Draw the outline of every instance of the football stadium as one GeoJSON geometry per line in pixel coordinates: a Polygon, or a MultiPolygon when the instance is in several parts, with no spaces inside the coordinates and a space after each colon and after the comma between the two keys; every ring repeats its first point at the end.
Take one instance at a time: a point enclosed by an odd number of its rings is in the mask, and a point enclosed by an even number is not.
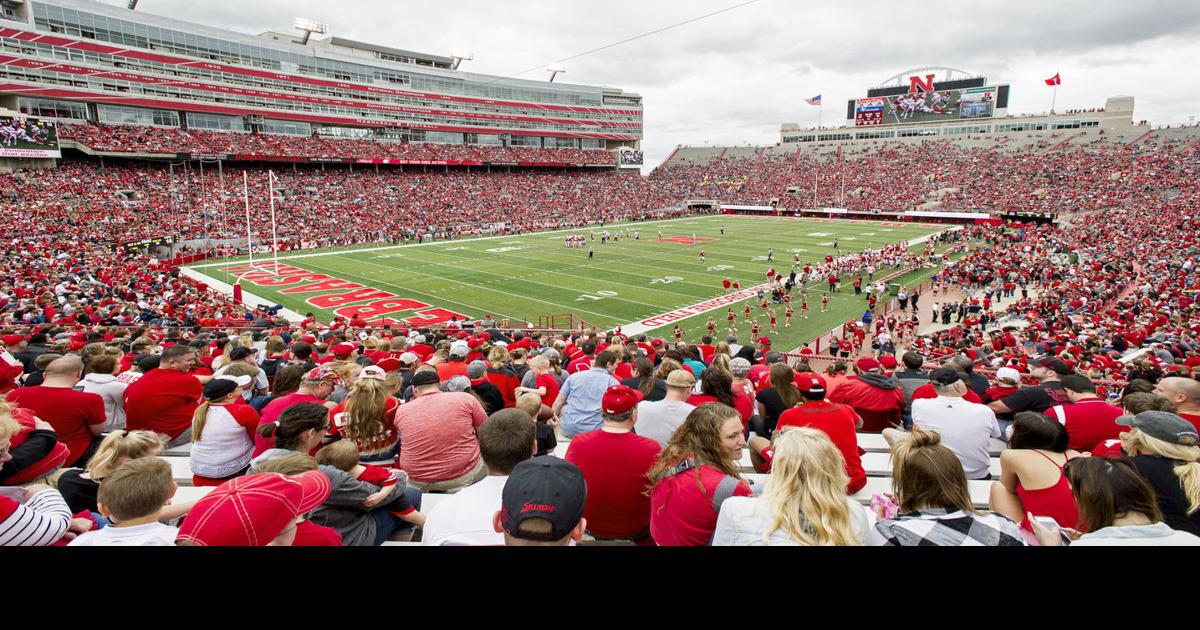
{"type": "MultiPolygon", "coordinates": [[[[549,80],[472,71],[473,53],[429,54],[367,41],[308,18],[259,33],[173,17],[170,3],[0,0],[0,213],[5,229],[0,287],[0,546],[1197,546],[1200,536],[1200,126],[1138,120],[1135,96],[1113,95],[1088,107],[1021,112],[1019,80],[941,65],[906,69],[850,95],[843,119],[814,125],[763,119],[772,136],[760,144],[680,143],[648,163],[672,125],[654,126],[633,70],[625,87],[567,83],[563,63],[546,64],[549,80]]],[[[605,29],[614,42],[568,60],[758,9],[754,0],[638,35],[605,29]]],[[[1063,73],[1043,80],[1056,104],[1063,73]]]]}

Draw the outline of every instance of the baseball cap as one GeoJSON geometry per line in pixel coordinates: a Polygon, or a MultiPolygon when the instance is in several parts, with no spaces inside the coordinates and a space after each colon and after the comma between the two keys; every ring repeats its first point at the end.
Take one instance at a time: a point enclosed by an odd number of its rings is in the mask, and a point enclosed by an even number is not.
{"type": "Polygon", "coordinates": [[[783,355],[778,352],[772,351],[765,354],[764,361],[767,363],[775,363],[783,361],[783,355]]]}
{"type": "Polygon", "coordinates": [[[461,344],[451,346],[449,353],[450,356],[458,358],[466,358],[470,352],[469,346],[461,344]]]}
{"type": "Polygon", "coordinates": [[[583,515],[586,499],[586,483],[582,473],[574,464],[552,456],[542,456],[520,462],[513,468],[502,491],[501,524],[507,533],[515,538],[545,541],[558,541],[569,535],[578,525],[583,515]],[[518,534],[521,523],[528,518],[540,518],[551,522],[551,531],[546,534],[518,534]]]}
{"type": "Polygon", "coordinates": [[[1067,375],[1072,373],[1071,369],[1067,364],[1051,355],[1046,355],[1029,360],[1029,364],[1035,366],[1048,368],[1060,375],[1067,375]]]}
{"type": "Polygon", "coordinates": [[[370,379],[382,381],[386,379],[386,372],[382,367],[375,365],[363,367],[359,373],[359,379],[370,379]]]}
{"type": "Polygon", "coordinates": [[[420,361],[420,359],[418,355],[412,352],[405,352],[400,355],[399,360],[401,364],[410,366],[420,361]]]}
{"type": "Polygon", "coordinates": [[[730,360],[730,370],[733,376],[738,377],[743,377],[747,376],[751,368],[751,364],[747,359],[740,357],[730,360]]]}
{"type": "Polygon", "coordinates": [[[12,346],[21,343],[24,339],[23,335],[9,334],[3,336],[3,341],[6,346],[12,346]]]}
{"type": "Polygon", "coordinates": [[[471,380],[465,376],[458,375],[450,378],[445,384],[443,388],[445,392],[464,392],[471,387],[471,380]]]}
{"type": "Polygon", "coordinates": [[[669,387],[685,387],[691,389],[694,385],[696,380],[694,375],[690,370],[684,369],[677,369],[672,371],[667,375],[666,382],[669,387]]]}
{"type": "Polygon", "coordinates": [[[557,350],[552,348],[547,348],[541,355],[549,361],[561,360],[561,355],[557,350]]]}
{"type": "Polygon", "coordinates": [[[422,386],[436,384],[440,383],[440,378],[438,374],[435,370],[426,370],[428,371],[417,372],[413,377],[411,384],[413,386],[422,386]]]}
{"type": "Polygon", "coordinates": [[[897,362],[896,358],[892,355],[885,355],[879,359],[881,366],[886,369],[891,369],[897,367],[897,362]]]}
{"type": "Polygon", "coordinates": [[[881,369],[881,364],[875,359],[868,357],[863,357],[854,362],[857,369],[861,371],[868,371],[881,369]]]}
{"type": "Polygon", "coordinates": [[[245,388],[253,381],[252,377],[245,375],[241,376],[224,375],[215,377],[203,386],[203,394],[204,398],[211,401],[218,400],[230,394],[239,386],[245,388]]]}
{"type": "Polygon", "coordinates": [[[335,382],[340,380],[340,376],[328,365],[321,365],[314,368],[305,374],[303,378],[304,381],[331,381],[335,382]]]}
{"type": "Polygon", "coordinates": [[[1142,412],[1134,416],[1120,416],[1114,420],[1118,425],[1137,428],[1148,435],[1169,443],[1195,447],[1200,441],[1200,436],[1197,432],[1196,427],[1176,414],[1162,411],[1152,410],[1142,412]]]}
{"type": "Polygon", "coordinates": [[[331,483],[324,473],[317,471],[308,471],[298,475],[288,476],[277,473],[259,473],[236,478],[222,484],[199,501],[188,513],[177,536],[177,540],[185,540],[199,546],[265,546],[273,540],[298,516],[311,511],[323,503],[331,493],[331,483]]]}
{"type": "Polygon", "coordinates": [[[755,343],[762,345],[769,346],[771,345],[771,339],[767,337],[761,337],[757,339],[756,338],[755,343]]]}
{"type": "Polygon", "coordinates": [[[1019,384],[1020,382],[1020,373],[1016,370],[1010,367],[1003,367],[998,369],[996,373],[997,380],[1012,382],[1019,384]]]}
{"type": "Polygon", "coordinates": [[[395,358],[389,357],[376,362],[376,365],[386,373],[395,372],[400,368],[401,362],[395,358]]]}
{"type": "Polygon", "coordinates": [[[488,365],[487,363],[481,360],[477,360],[468,364],[467,374],[470,379],[475,380],[483,378],[487,371],[488,365]]]}
{"type": "Polygon", "coordinates": [[[826,382],[823,377],[815,373],[808,372],[798,374],[795,378],[795,384],[800,391],[810,393],[826,393],[826,382]]]}
{"type": "Polygon", "coordinates": [[[934,370],[930,373],[930,381],[942,385],[951,385],[958,382],[962,379],[961,375],[955,370],[951,368],[942,367],[934,370]]]}
{"type": "Polygon", "coordinates": [[[638,403],[642,401],[644,397],[641,391],[622,385],[617,385],[608,388],[602,398],[602,410],[605,414],[614,415],[624,414],[635,408],[638,403]]]}
{"type": "Polygon", "coordinates": [[[335,357],[348,357],[356,350],[356,346],[349,343],[340,343],[335,345],[330,349],[335,357]]]}

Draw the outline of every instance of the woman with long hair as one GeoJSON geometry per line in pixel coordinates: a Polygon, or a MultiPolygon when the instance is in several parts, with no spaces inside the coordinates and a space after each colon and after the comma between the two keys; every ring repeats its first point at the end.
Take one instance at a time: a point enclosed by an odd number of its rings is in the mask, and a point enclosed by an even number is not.
{"type": "Polygon", "coordinates": [[[740,417],[736,410],[723,404],[705,403],[693,410],[675,432],[649,472],[651,505],[650,533],[657,544],[665,546],[701,546],[709,544],[716,526],[721,504],[732,496],[753,496],[750,487],[740,476],[737,464],[745,443],[740,417]]]}
{"type": "Polygon", "coordinates": [[[392,462],[399,452],[400,444],[394,425],[394,417],[400,403],[389,392],[384,371],[376,365],[362,368],[357,382],[352,387],[345,401],[330,411],[329,435],[347,439],[355,443],[362,461],[371,463],[392,462]]]}
{"type": "Polygon", "coordinates": [[[794,407],[802,402],[801,394],[795,384],[795,378],[796,374],[788,364],[781,362],[770,365],[769,373],[769,387],[760,391],[756,394],[758,415],[762,419],[764,432],[760,435],[769,439],[778,423],[779,416],[785,411],[794,407]]]}
{"type": "Polygon", "coordinates": [[[252,376],[224,376],[214,378],[203,386],[203,399],[194,412],[192,427],[192,448],[190,454],[190,466],[193,473],[193,485],[200,487],[214,487],[247,472],[254,450],[254,436],[260,421],[259,414],[251,407],[239,402],[244,387],[252,386],[252,376]]]}
{"type": "Polygon", "coordinates": [[[1014,417],[1013,430],[1008,447],[1000,454],[1001,475],[999,480],[992,483],[989,505],[990,509],[1019,523],[1024,530],[1032,531],[1026,513],[1053,518],[1063,528],[1076,528],[1078,520],[1077,507],[1064,471],[1067,462],[1080,455],[1067,447],[1069,437],[1065,425],[1043,414],[1031,412],[1019,412],[1014,417]]]}
{"type": "Polygon", "coordinates": [[[653,361],[643,356],[638,356],[634,362],[636,376],[622,380],[622,384],[640,391],[645,401],[659,401],[665,399],[667,388],[665,380],[655,378],[654,372],[655,368],[653,361]]]}
{"type": "Polygon", "coordinates": [[[1173,529],[1200,535],[1200,452],[1194,427],[1187,421],[1175,414],[1158,411],[1148,411],[1118,422],[1133,427],[1120,435],[1123,449],[1139,472],[1153,487],[1164,522],[1173,529]]]}
{"type": "Polygon", "coordinates": [[[692,395],[686,403],[697,407],[706,403],[718,403],[734,408],[738,413],[743,425],[743,432],[749,427],[749,423],[755,412],[753,400],[741,392],[735,393],[733,389],[733,379],[731,373],[712,369],[706,369],[701,373],[700,383],[701,393],[692,395]]]}
{"type": "Polygon", "coordinates": [[[499,346],[493,346],[488,354],[488,365],[486,373],[487,380],[497,387],[502,397],[504,409],[515,406],[516,390],[520,383],[515,371],[509,366],[510,356],[506,348],[499,346]]]}
{"type": "Polygon", "coordinates": [[[1025,546],[1026,542],[1018,525],[1003,515],[979,512],[972,504],[966,474],[957,456],[942,444],[939,433],[921,429],[915,429],[892,447],[893,477],[893,494],[890,498],[898,509],[894,517],[890,518],[886,504],[878,506],[876,530],[884,537],[886,546],[1025,546]]]}
{"type": "Polygon", "coordinates": [[[1081,524],[1090,531],[1084,535],[1072,529],[1047,527],[1035,521],[1033,527],[1039,541],[1044,546],[1060,546],[1064,543],[1060,531],[1073,541],[1070,546],[1200,546],[1200,537],[1190,533],[1173,529],[1163,521],[1154,490],[1129,458],[1114,459],[1098,457],[1085,457],[1072,460],[1066,470],[1079,510],[1081,524]]]}
{"type": "Polygon", "coordinates": [[[847,496],[845,490],[849,482],[841,452],[822,431],[807,428],[784,427],[775,436],[773,466],[761,498],[733,497],[722,505],[713,539],[712,546],[849,546],[882,544],[882,540],[872,528],[865,508],[847,496]]]}

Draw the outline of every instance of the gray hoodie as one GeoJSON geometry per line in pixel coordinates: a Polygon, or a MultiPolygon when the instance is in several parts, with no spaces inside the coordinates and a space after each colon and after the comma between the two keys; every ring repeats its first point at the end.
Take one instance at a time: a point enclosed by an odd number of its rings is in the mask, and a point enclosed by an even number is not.
{"type": "Polygon", "coordinates": [[[861,381],[878,388],[886,390],[892,390],[897,389],[899,385],[895,377],[891,375],[883,375],[869,372],[858,375],[861,381]]]}
{"type": "MultiPolygon", "coordinates": [[[[316,524],[333,528],[342,536],[343,546],[373,546],[376,534],[376,523],[369,510],[360,505],[372,494],[380,490],[378,486],[359,481],[340,469],[326,465],[321,465],[317,468],[329,478],[332,488],[329,498],[312,512],[311,521],[316,524]]],[[[266,451],[252,461],[252,469],[262,462],[279,457],[301,453],[285,449],[273,448],[266,451]]],[[[384,505],[396,498],[405,489],[405,483],[401,481],[392,487],[392,493],[380,505],[384,505]]]]}

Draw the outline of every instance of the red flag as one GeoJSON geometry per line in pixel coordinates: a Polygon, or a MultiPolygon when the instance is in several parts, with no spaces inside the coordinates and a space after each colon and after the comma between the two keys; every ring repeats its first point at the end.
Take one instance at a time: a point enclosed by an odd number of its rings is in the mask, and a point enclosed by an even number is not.
{"type": "Polygon", "coordinates": [[[1061,85],[1061,81],[1060,74],[1056,73],[1053,77],[1045,80],[1046,85],[1051,86],[1056,86],[1061,85]]]}

